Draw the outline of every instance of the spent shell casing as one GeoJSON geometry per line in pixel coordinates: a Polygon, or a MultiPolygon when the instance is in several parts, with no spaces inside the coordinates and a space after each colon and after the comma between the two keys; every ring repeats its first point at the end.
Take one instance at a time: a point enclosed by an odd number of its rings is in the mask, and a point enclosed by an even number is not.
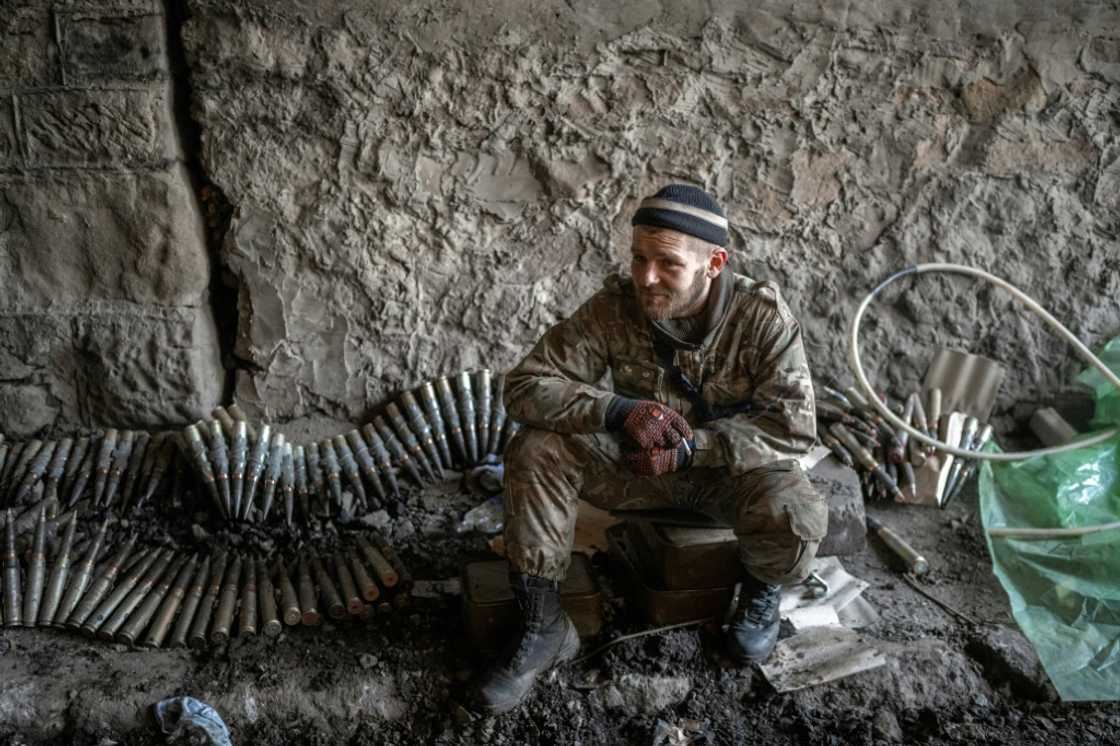
{"type": "Polygon", "coordinates": [[[256,588],[258,596],[259,624],[260,632],[267,637],[277,637],[282,630],[282,625],[278,617],[275,593],[269,574],[268,569],[263,559],[257,559],[256,564],[256,588]]]}
{"type": "Polygon", "coordinates": [[[261,501],[260,521],[266,521],[270,512],[282,474],[286,439],[282,433],[277,433],[273,436],[268,455],[268,461],[264,472],[261,493],[261,501]]]}
{"type": "Polygon", "coordinates": [[[249,431],[248,426],[244,420],[237,420],[233,433],[233,438],[229,453],[230,505],[230,514],[236,516],[241,515],[241,504],[245,495],[245,470],[248,465],[249,457],[249,431]]]}
{"type": "Polygon", "coordinates": [[[341,471],[352,488],[361,505],[368,507],[369,503],[356,457],[344,435],[336,435],[332,440],[332,444],[338,459],[341,471]]]}
{"type": "Polygon", "coordinates": [[[364,537],[359,535],[357,539],[358,546],[365,558],[376,574],[380,585],[386,588],[394,588],[398,583],[400,578],[397,572],[389,560],[364,537]]]}
{"type": "Polygon", "coordinates": [[[135,433],[129,429],[121,433],[116,446],[114,450],[103,496],[102,504],[108,506],[112,504],[120,487],[130,459],[134,443],[135,433]]]}
{"type": "Polygon", "coordinates": [[[121,604],[144,579],[149,570],[164,554],[163,549],[153,549],[141,552],[141,560],[123,575],[123,579],[108,593],[81,624],[79,629],[90,635],[95,634],[113,614],[121,604]]]}
{"type": "Polygon", "coordinates": [[[209,572],[207,587],[192,621],[187,639],[189,647],[193,649],[201,649],[207,645],[207,633],[209,629],[221,594],[222,584],[228,569],[233,564],[229,562],[229,555],[222,551],[212,563],[209,572]]]}
{"type": "MultiPolygon", "coordinates": [[[[325,481],[322,470],[318,442],[311,442],[306,447],[306,462],[309,486],[309,509],[313,510],[326,492],[325,481]]],[[[310,520],[311,512],[305,516],[310,520]]]]}
{"type": "Polygon", "coordinates": [[[229,449],[221,424],[216,420],[211,420],[208,426],[209,432],[209,452],[211,465],[215,476],[224,511],[226,516],[233,516],[232,509],[233,502],[230,481],[229,449]]]}
{"type": "Polygon", "coordinates": [[[320,463],[324,474],[332,503],[335,507],[341,507],[343,503],[341,476],[341,470],[335,450],[329,438],[319,442],[320,463]]]}
{"type": "Polygon", "coordinates": [[[892,479],[883,467],[842,423],[831,423],[829,430],[852,454],[861,464],[865,469],[873,474],[887,490],[890,496],[899,501],[905,501],[905,497],[900,490],[896,481],[892,479]]]}
{"type": "Polygon", "coordinates": [[[239,637],[246,637],[256,635],[258,630],[258,602],[256,560],[250,556],[243,563],[240,597],[240,605],[238,617],[238,627],[239,637]]]}
{"type": "Polygon", "coordinates": [[[81,561],[70,575],[61,601],[51,621],[51,625],[57,627],[62,626],[74,611],[83,595],[89,587],[93,579],[95,565],[105,540],[109,523],[107,518],[101,525],[97,533],[87,547],[81,561]]]}
{"type": "Polygon", "coordinates": [[[488,369],[482,369],[476,372],[473,383],[476,400],[476,427],[478,442],[478,451],[480,461],[486,454],[489,441],[489,431],[492,408],[492,372],[488,369]]]}
{"type": "MultiPolygon", "coordinates": [[[[197,570],[197,556],[192,555],[189,560],[181,563],[178,573],[174,577],[169,587],[162,593],[162,597],[157,609],[151,619],[147,634],[143,641],[143,646],[151,648],[160,648],[171,630],[171,625],[176,613],[182,605],[197,570]]],[[[124,629],[120,635],[127,640],[124,629]]]]}
{"type": "Polygon", "coordinates": [[[93,483],[93,502],[95,506],[101,505],[104,492],[108,482],[109,473],[112,466],[113,456],[116,450],[119,433],[117,429],[109,429],[104,433],[98,449],[94,466],[93,483]]]}
{"type": "Polygon", "coordinates": [[[500,454],[501,434],[507,416],[504,403],[505,374],[500,374],[494,377],[493,388],[493,399],[488,441],[486,449],[487,453],[500,454]]]}
{"type": "Polygon", "coordinates": [[[295,486],[294,465],[294,453],[291,443],[286,443],[284,449],[280,485],[280,490],[283,500],[285,522],[290,528],[293,524],[295,486]]]}
{"type": "Polygon", "coordinates": [[[386,406],[386,416],[406,450],[429,478],[434,481],[437,477],[414,433],[410,430],[400,410],[394,402],[386,406]]]}
{"type": "Polygon", "coordinates": [[[111,630],[114,640],[132,645],[148,627],[170,591],[172,586],[186,567],[189,558],[185,556],[172,556],[171,560],[159,574],[153,585],[146,590],[136,589],[141,596],[139,604],[127,616],[119,629],[112,630],[112,624],[107,624],[107,631],[111,630]]]}
{"type": "Polygon", "coordinates": [[[369,529],[368,534],[369,540],[382,556],[390,563],[398,578],[397,583],[398,590],[410,590],[414,584],[411,574],[393,547],[387,540],[381,532],[375,529],[369,529]]]}
{"type": "Polygon", "coordinates": [[[23,626],[22,613],[22,594],[20,573],[21,569],[16,550],[15,521],[12,510],[8,508],[6,512],[7,518],[5,529],[5,543],[3,557],[3,611],[4,627],[23,626]]]}
{"type": "Polygon", "coordinates": [[[905,564],[909,572],[919,577],[928,573],[929,565],[925,558],[893,530],[885,526],[879,521],[871,516],[866,516],[867,529],[874,532],[905,564]]]}
{"type": "MultiPolygon", "coordinates": [[[[172,648],[181,648],[186,646],[191,625],[200,606],[210,574],[210,557],[206,557],[201,564],[195,571],[185,595],[182,600],[182,605],[168,644],[172,648]]],[[[155,646],[162,645],[161,639],[155,646]]]]}
{"type": "Polygon", "coordinates": [[[390,455],[384,443],[371,422],[362,427],[360,431],[381,474],[385,476],[394,497],[399,499],[400,495],[399,487],[391,465],[390,455]]]}
{"type": "Polygon", "coordinates": [[[854,468],[855,464],[854,460],[851,454],[832,434],[825,430],[820,430],[819,434],[822,444],[829,448],[839,461],[850,468],[854,468]]]}
{"type": "Polygon", "coordinates": [[[70,518],[60,547],[56,555],[38,613],[38,626],[50,626],[59,607],[69,574],[75,534],[77,525],[77,515],[73,514],[70,518]]]}
{"type": "Polygon", "coordinates": [[[218,422],[224,433],[226,438],[230,441],[234,438],[237,426],[236,421],[223,406],[217,406],[211,410],[211,415],[214,420],[218,422]]]}
{"type": "Polygon", "coordinates": [[[317,597],[309,563],[305,554],[301,552],[297,565],[297,589],[302,625],[307,626],[318,626],[321,622],[321,615],[317,608],[317,597]]]}
{"type": "Polygon", "coordinates": [[[201,478],[205,490],[218,513],[226,519],[231,518],[222,499],[215,474],[210,462],[210,457],[207,446],[198,427],[192,424],[184,430],[184,440],[185,450],[188,455],[193,466],[201,478]]]}
{"type": "Polygon", "coordinates": [[[255,427],[250,423],[248,418],[237,404],[233,403],[227,409],[228,413],[237,421],[246,422],[247,434],[250,441],[257,441],[257,432],[255,427]]]}
{"type": "Polygon", "coordinates": [[[434,386],[431,382],[424,382],[418,390],[419,399],[434,436],[444,470],[453,468],[453,464],[445,419],[440,406],[434,386]]]}
{"type": "Polygon", "coordinates": [[[337,579],[341,596],[347,611],[352,616],[357,616],[361,614],[364,604],[358,591],[357,586],[346,561],[340,552],[336,551],[331,556],[333,573],[337,579]]]}
{"type": "Polygon", "coordinates": [[[144,471],[144,465],[149,455],[149,451],[152,441],[151,435],[146,432],[139,432],[133,442],[132,451],[126,468],[122,486],[120,492],[120,499],[122,506],[128,507],[134,498],[136,487],[144,471]]]}
{"type": "MultiPolygon", "coordinates": [[[[243,562],[241,557],[235,555],[233,562],[228,565],[217,606],[213,616],[213,622],[209,636],[211,644],[222,644],[228,640],[232,626],[236,607],[240,594],[240,582],[243,562]]],[[[262,430],[269,427],[265,425],[262,430]]]]}
{"type": "Polygon", "coordinates": [[[244,492],[242,496],[241,513],[238,517],[244,520],[248,517],[253,507],[257,489],[265,469],[272,437],[271,427],[267,424],[263,424],[250,451],[246,467],[244,492]]]}
{"type": "Polygon", "coordinates": [[[423,485],[424,481],[417,466],[413,461],[404,447],[396,437],[383,417],[377,415],[372,424],[386,447],[388,452],[418,485],[423,485]]]}
{"type": "Polygon", "coordinates": [[[273,570],[276,579],[275,583],[280,592],[280,615],[285,625],[292,626],[300,624],[303,619],[301,611],[299,598],[287,568],[282,558],[277,558],[273,570]]]}
{"type": "Polygon", "coordinates": [[[344,618],[347,614],[346,608],[339,591],[335,584],[326,571],[320,558],[313,553],[309,553],[308,561],[317,586],[318,586],[321,599],[329,617],[336,620],[344,618]]]}
{"type": "Polygon", "coordinates": [[[468,457],[467,465],[476,464],[479,460],[478,443],[476,427],[477,416],[475,410],[473,389],[469,372],[463,370],[455,377],[456,391],[456,400],[461,420],[468,457]]]}
{"type": "Polygon", "coordinates": [[[58,445],[55,441],[50,441],[43,444],[31,461],[17,488],[13,502],[17,504],[23,503],[30,495],[34,488],[44,476],[58,445]]]}
{"type": "Polygon", "coordinates": [[[311,517],[310,510],[309,490],[307,466],[305,449],[301,444],[293,448],[293,460],[295,472],[295,491],[300,511],[304,521],[309,521],[311,517]]]}
{"type": "Polygon", "coordinates": [[[383,501],[386,497],[385,490],[378,473],[378,468],[370,451],[359,430],[355,428],[346,433],[346,439],[353,453],[359,468],[367,483],[372,486],[379,499],[383,501]]]}
{"type": "Polygon", "coordinates": [[[47,521],[45,508],[41,508],[38,522],[36,527],[33,545],[28,566],[27,580],[23,595],[23,602],[22,619],[25,626],[34,626],[37,622],[44,588],[46,572],[46,531],[47,521]]]}
{"type": "Polygon", "coordinates": [[[456,457],[460,459],[459,463],[465,465],[470,462],[470,455],[468,451],[462,424],[463,419],[459,412],[457,403],[449,379],[444,376],[435,381],[435,389],[450,439],[456,450],[456,457]]]}
{"type": "Polygon", "coordinates": [[[426,459],[432,469],[433,473],[441,472],[441,459],[431,428],[419,404],[411,392],[405,391],[399,398],[399,409],[404,413],[409,427],[415,436],[426,459]]]}
{"type": "Polygon", "coordinates": [[[360,594],[365,601],[370,602],[375,601],[380,595],[380,590],[363,563],[356,548],[350,548],[347,557],[353,578],[360,594]]]}

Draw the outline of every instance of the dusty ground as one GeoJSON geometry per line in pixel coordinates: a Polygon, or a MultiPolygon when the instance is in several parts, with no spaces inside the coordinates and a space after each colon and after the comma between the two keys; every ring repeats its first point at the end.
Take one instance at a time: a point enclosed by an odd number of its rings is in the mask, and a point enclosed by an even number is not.
{"type": "MultiPolygon", "coordinates": [[[[206,652],[129,650],[50,630],[2,630],[0,641],[0,743],[109,744],[164,743],[150,713],[153,702],[183,693],[213,704],[231,728],[235,743],[636,744],[683,743],[1117,743],[1120,706],[1054,703],[1028,647],[1014,631],[1005,596],[991,575],[975,512],[975,487],[971,491],[945,512],[920,508],[872,507],[872,512],[910,536],[935,568],[925,588],[958,611],[980,622],[975,628],[928,601],[906,584],[879,543],[844,561],[850,572],[872,583],[866,594],[883,618],[866,632],[885,643],[889,665],[836,683],[788,695],[776,695],[758,672],[733,668],[719,653],[719,638],[712,629],[678,631],[622,643],[602,655],[553,673],[521,710],[501,718],[474,718],[457,706],[478,663],[464,642],[458,598],[418,599],[412,611],[367,625],[290,630],[276,640],[253,639],[206,652]],[[689,740],[658,740],[659,727],[677,726],[689,740]]],[[[420,579],[455,576],[463,556],[485,556],[484,536],[456,536],[453,522],[474,500],[448,487],[413,493],[394,524],[396,540],[420,579]]],[[[638,629],[618,602],[610,603],[605,638],[638,629]]]]}

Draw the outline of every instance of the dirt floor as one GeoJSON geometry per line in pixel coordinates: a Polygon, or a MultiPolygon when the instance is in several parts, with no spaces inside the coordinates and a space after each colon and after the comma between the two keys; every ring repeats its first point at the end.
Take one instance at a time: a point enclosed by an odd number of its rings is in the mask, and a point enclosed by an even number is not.
{"type": "MultiPolygon", "coordinates": [[[[0,634],[0,744],[165,744],[152,715],[152,704],[171,695],[190,695],[213,705],[231,729],[234,743],[463,744],[657,744],[1120,743],[1120,704],[1064,704],[1057,701],[1028,645],[1015,629],[1004,594],[994,578],[980,534],[974,483],[948,510],[872,505],[871,512],[909,537],[934,568],[922,587],[975,625],[939,607],[909,586],[882,545],[873,539],[863,553],[842,559],[849,572],[871,583],[864,595],[882,616],[865,634],[882,642],[888,665],[832,684],[783,695],[775,693],[757,670],[735,668],[721,655],[718,628],[684,629],[620,643],[605,653],[550,673],[522,709],[496,719],[475,716],[459,705],[480,662],[465,640],[459,597],[416,598],[411,609],[362,624],[289,629],[277,639],[253,638],[204,652],[132,650],[52,630],[3,630],[0,634]]],[[[449,483],[411,493],[392,524],[392,537],[419,580],[457,577],[463,559],[489,557],[485,535],[455,533],[458,516],[478,501],[449,483]]],[[[617,598],[608,601],[604,640],[640,629],[617,598]]],[[[594,567],[609,591],[605,555],[595,556],[594,567]]]]}

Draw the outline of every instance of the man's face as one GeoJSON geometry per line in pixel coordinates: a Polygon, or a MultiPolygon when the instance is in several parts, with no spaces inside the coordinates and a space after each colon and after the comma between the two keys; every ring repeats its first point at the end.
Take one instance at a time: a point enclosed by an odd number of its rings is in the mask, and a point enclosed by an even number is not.
{"type": "Polygon", "coordinates": [[[727,253],[718,248],[714,263],[711,252],[697,248],[689,236],[672,230],[637,225],[633,234],[631,250],[631,272],[634,280],[637,298],[644,313],[652,320],[661,320],[691,316],[700,312],[704,307],[712,278],[719,274],[727,253]]]}

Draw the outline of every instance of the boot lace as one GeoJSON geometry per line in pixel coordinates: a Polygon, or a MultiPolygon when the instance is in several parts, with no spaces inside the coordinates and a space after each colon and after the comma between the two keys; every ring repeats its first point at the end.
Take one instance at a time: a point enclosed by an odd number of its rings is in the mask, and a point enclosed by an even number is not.
{"type": "MultiPolygon", "coordinates": [[[[770,622],[774,611],[780,600],[780,587],[771,585],[760,589],[756,589],[740,602],[740,610],[744,613],[743,617],[749,624],[760,626],[770,622]]],[[[747,594],[748,589],[742,591],[747,594]]]]}

